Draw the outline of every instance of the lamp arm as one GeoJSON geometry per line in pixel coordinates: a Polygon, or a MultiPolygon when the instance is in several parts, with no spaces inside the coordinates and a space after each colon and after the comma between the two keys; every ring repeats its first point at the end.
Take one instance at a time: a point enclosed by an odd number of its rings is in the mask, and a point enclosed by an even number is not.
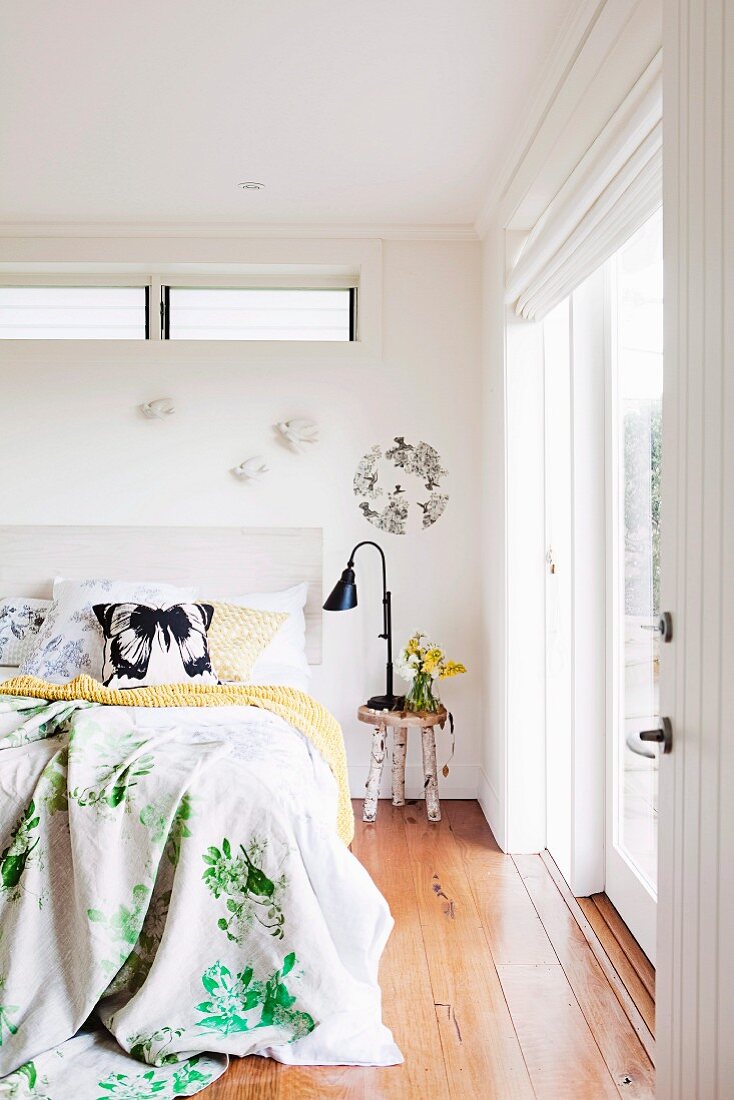
{"type": "Polygon", "coordinates": [[[357,550],[364,546],[370,545],[376,548],[381,556],[382,566],[383,592],[383,600],[387,592],[386,565],[386,561],[384,553],[381,547],[376,542],[369,540],[364,540],[355,545],[351,552],[348,564],[349,569],[354,566],[354,557],[357,550]]]}
{"type": "Polygon", "coordinates": [[[364,540],[354,547],[349,557],[348,567],[352,568],[354,564],[354,556],[360,547],[369,545],[375,547],[380,554],[382,563],[383,601],[383,632],[379,637],[388,642],[388,664],[392,665],[391,614],[391,594],[387,589],[386,560],[383,549],[378,544],[370,540],[364,540]]]}

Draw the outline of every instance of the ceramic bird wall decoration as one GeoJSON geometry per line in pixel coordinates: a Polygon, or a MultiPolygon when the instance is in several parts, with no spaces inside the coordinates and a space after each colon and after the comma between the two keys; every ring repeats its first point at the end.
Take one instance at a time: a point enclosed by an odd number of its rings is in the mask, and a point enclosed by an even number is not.
{"type": "Polygon", "coordinates": [[[238,478],[244,480],[257,480],[270,470],[263,456],[254,456],[243,462],[231,470],[232,474],[238,478]]]}
{"type": "Polygon", "coordinates": [[[313,421],[303,418],[297,418],[286,421],[282,421],[275,425],[275,430],[279,432],[284,442],[294,451],[301,452],[309,446],[318,442],[319,436],[318,425],[313,421]]]}
{"type": "Polygon", "coordinates": [[[164,419],[170,416],[174,413],[175,409],[172,399],[168,397],[163,397],[142,404],[138,406],[139,411],[147,418],[152,419],[164,419]]]}

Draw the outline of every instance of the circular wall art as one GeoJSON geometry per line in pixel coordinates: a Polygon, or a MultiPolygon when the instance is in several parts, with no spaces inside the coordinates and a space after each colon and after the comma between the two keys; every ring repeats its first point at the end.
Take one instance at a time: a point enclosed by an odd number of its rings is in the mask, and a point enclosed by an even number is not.
{"type": "Polygon", "coordinates": [[[422,441],[415,444],[408,443],[403,436],[397,436],[386,450],[376,444],[360,460],[353,479],[354,495],[361,499],[359,507],[366,519],[376,527],[393,534],[406,534],[411,516],[423,530],[433,525],[443,514],[449,499],[448,494],[439,490],[448,474],[436,449],[422,441]]]}

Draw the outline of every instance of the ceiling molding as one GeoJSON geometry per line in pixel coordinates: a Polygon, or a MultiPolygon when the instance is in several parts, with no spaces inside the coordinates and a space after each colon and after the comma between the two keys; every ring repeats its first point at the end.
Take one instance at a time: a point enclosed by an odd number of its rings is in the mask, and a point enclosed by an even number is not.
{"type": "Polygon", "coordinates": [[[502,198],[507,191],[517,170],[535,139],[550,109],[604,8],[608,0],[577,0],[572,7],[543,68],[524,114],[525,121],[520,128],[509,154],[491,181],[474,225],[476,234],[480,239],[486,235],[502,198]]]}
{"type": "Polygon", "coordinates": [[[132,238],[247,239],[362,239],[444,241],[475,241],[479,238],[473,225],[436,224],[432,225],[408,224],[328,224],[308,225],[184,224],[62,223],[56,224],[34,223],[0,223],[0,238],[12,239],[107,238],[132,238]]]}

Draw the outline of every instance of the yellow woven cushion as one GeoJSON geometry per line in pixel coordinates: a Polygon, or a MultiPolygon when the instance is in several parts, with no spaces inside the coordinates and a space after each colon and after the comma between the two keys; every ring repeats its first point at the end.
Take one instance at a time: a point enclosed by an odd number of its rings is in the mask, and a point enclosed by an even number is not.
{"type": "Polygon", "coordinates": [[[207,632],[207,639],[212,666],[221,681],[231,681],[248,682],[251,678],[253,666],[288,617],[287,613],[266,611],[207,600],[213,606],[214,612],[211,624],[207,632]]]}

